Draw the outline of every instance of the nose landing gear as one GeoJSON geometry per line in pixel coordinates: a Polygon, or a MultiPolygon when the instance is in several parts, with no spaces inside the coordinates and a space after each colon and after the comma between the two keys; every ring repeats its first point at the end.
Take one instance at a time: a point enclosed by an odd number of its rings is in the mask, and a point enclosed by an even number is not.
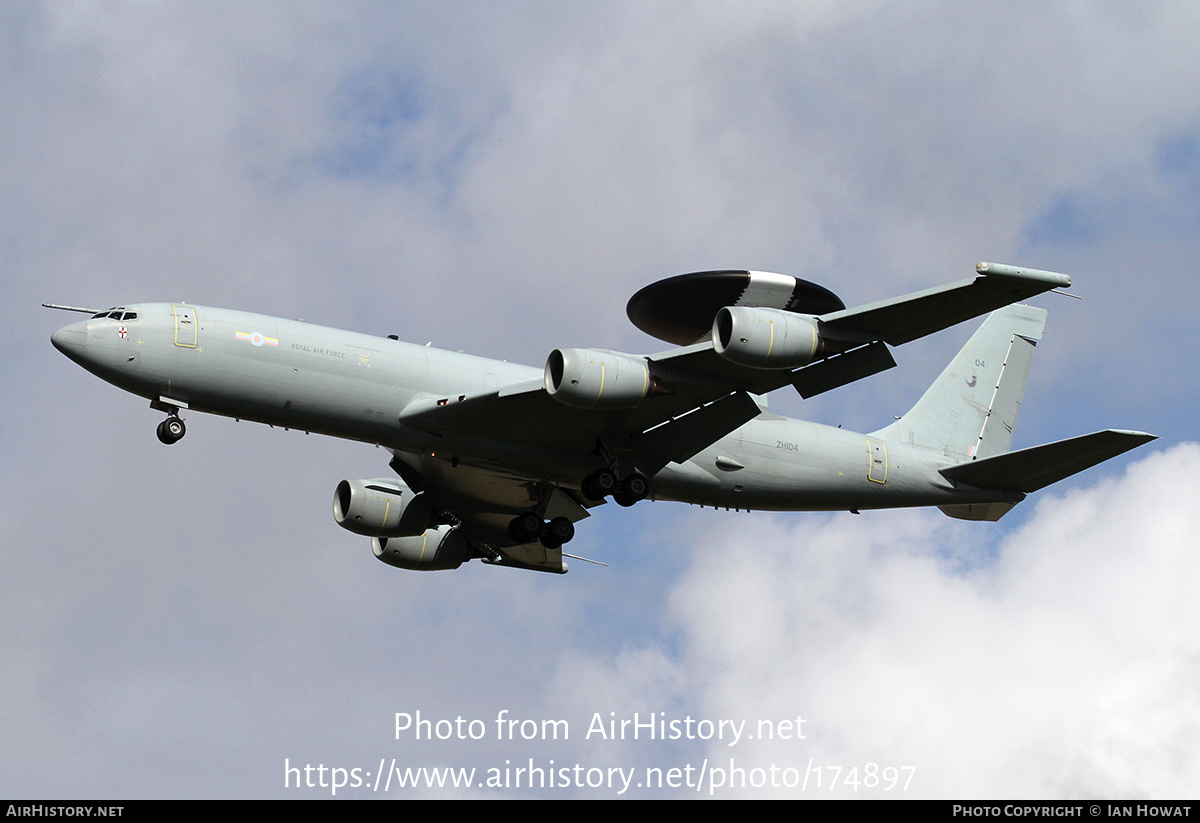
{"type": "Polygon", "coordinates": [[[157,436],[160,441],[165,444],[170,445],[175,443],[182,439],[186,432],[186,427],[183,420],[173,413],[157,426],[157,436]]]}

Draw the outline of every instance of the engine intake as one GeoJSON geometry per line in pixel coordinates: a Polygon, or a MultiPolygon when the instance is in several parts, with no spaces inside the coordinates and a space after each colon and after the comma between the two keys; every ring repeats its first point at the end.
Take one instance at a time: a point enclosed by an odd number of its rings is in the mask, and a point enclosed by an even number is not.
{"type": "Polygon", "coordinates": [[[555,349],[548,358],[545,368],[545,385],[547,393],[566,405],[584,409],[603,408],[634,408],[650,393],[653,386],[647,361],[641,357],[605,350],[579,349],[555,349]]]}
{"type": "Polygon", "coordinates": [[[820,357],[824,347],[815,317],[776,309],[745,307],[722,307],[714,318],[712,334],[715,351],[727,360],[746,367],[768,369],[796,368],[807,365],[820,357]]]}
{"type": "Polygon", "coordinates": [[[389,538],[421,535],[430,525],[431,508],[425,495],[415,493],[405,484],[397,479],[384,478],[369,480],[342,480],[336,488],[333,503],[334,518],[340,526],[361,535],[379,538],[389,538]]]}

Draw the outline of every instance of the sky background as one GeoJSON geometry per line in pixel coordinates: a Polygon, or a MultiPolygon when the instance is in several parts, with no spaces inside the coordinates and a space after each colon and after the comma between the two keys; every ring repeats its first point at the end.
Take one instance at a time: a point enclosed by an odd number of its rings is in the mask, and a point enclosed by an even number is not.
{"type": "MultiPolygon", "coordinates": [[[[1200,239],[1200,6],[1189,2],[521,3],[35,3],[0,3],[0,267],[5,307],[0,425],[0,797],[70,798],[331,796],[331,788],[285,788],[285,763],[377,772],[381,759],[403,767],[508,768],[663,768],[824,769],[822,788],[722,787],[716,797],[1194,797],[1200,782],[1200,505],[1200,447],[1193,441],[1200,394],[1195,275],[1200,239]],[[387,456],[373,447],[193,414],[184,441],[167,449],[153,435],[161,414],[80,369],[50,347],[49,333],[77,317],[40,308],[42,301],[101,308],[136,301],[182,301],[250,310],[538,365],[558,345],[661,351],[624,318],[625,301],[646,283],[689,270],[744,268],[790,273],[833,288],[850,306],[970,276],[980,259],[1071,273],[1080,301],[1045,294],[1034,302],[1051,310],[1013,443],[1017,448],[1109,427],[1151,430],[1160,440],[1033,496],[997,524],[955,522],[934,511],[809,514],[733,514],[664,503],[604,507],[582,524],[570,550],[611,565],[575,564],[564,578],[468,564],[456,572],[407,573],[376,562],[366,541],[335,526],[329,504],[338,480],[386,475],[387,456]],[[633,715],[777,724],[803,717],[804,740],[586,740],[592,717],[632,719],[633,715]],[[396,740],[396,712],[483,722],[482,740],[396,740]],[[503,711],[516,720],[568,720],[570,740],[497,740],[495,717],[503,711]],[[828,780],[906,766],[907,791],[828,780]]],[[[911,405],[975,327],[970,323],[895,350],[900,368],[808,402],[777,392],[772,409],[858,430],[878,429],[911,405]]],[[[604,788],[342,790],[338,797],[615,797],[604,788]]],[[[705,797],[705,790],[632,788],[626,796],[705,797]]]]}

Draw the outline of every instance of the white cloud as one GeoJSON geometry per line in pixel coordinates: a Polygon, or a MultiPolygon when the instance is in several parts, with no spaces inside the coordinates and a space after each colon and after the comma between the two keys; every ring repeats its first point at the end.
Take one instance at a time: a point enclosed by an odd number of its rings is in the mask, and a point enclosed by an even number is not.
{"type": "MultiPolygon", "coordinates": [[[[661,663],[680,689],[656,692],[659,700],[683,698],[695,717],[780,721],[805,716],[806,740],[710,745],[703,753],[712,763],[767,768],[850,767],[916,767],[908,796],[959,797],[1184,797],[1193,794],[1200,762],[1191,742],[1200,730],[1200,650],[1193,630],[1200,616],[1194,589],[1200,565],[1192,536],[1200,529],[1200,445],[1184,444],[1146,457],[1123,476],[1060,496],[1043,495],[1031,520],[989,552],[985,524],[955,524],[932,512],[826,516],[786,515],[728,521],[707,534],[693,534],[695,561],[669,596],[683,649],[661,663]]],[[[611,674],[633,686],[646,677],[626,672],[629,661],[663,653],[654,646],[619,658],[611,674]]],[[[851,787],[838,787],[832,796],[855,796],[851,787]]],[[[730,791],[732,795],[761,796],[765,790],[730,791]]],[[[857,795],[887,796],[863,787],[857,795]]]]}

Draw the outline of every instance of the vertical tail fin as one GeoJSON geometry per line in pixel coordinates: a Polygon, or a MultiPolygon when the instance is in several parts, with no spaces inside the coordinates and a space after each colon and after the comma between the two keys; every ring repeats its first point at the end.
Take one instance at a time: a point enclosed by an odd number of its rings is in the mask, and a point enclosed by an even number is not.
{"type": "Polygon", "coordinates": [[[1009,450],[1036,343],[1042,336],[1047,313],[1043,309],[1014,304],[992,313],[910,411],[891,425],[870,435],[889,441],[906,443],[938,451],[959,462],[1005,453],[1009,450]]]}

